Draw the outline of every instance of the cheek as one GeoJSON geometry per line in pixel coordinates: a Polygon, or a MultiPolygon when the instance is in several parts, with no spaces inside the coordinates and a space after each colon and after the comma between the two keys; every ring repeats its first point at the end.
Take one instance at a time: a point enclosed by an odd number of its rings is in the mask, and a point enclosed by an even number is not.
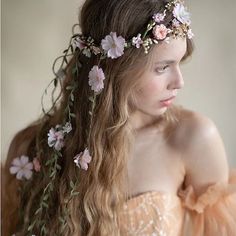
{"type": "Polygon", "coordinates": [[[147,97],[158,96],[164,89],[164,85],[160,80],[154,79],[152,80],[144,86],[142,88],[140,91],[140,93],[143,95],[141,96],[147,97]]]}

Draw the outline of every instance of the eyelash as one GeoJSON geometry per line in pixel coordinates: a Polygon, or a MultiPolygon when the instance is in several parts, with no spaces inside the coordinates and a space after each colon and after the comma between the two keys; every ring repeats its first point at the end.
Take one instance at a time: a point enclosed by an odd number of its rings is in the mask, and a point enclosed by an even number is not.
{"type": "Polygon", "coordinates": [[[160,74],[165,72],[168,67],[169,69],[169,65],[167,65],[160,68],[157,68],[156,71],[157,73],[161,73],[160,74]]]}

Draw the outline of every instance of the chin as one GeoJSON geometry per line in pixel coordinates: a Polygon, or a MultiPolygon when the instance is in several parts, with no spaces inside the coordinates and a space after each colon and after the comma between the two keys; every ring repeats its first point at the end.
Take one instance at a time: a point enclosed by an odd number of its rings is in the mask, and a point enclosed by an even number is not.
{"type": "Polygon", "coordinates": [[[159,115],[163,115],[167,110],[169,108],[165,107],[162,107],[156,110],[158,111],[154,112],[159,116],[159,115]]]}

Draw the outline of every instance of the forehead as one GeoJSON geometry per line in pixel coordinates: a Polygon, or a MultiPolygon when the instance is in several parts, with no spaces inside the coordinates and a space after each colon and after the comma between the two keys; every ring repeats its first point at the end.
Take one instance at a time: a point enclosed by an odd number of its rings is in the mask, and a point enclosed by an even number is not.
{"type": "Polygon", "coordinates": [[[185,55],[187,48],[187,43],[186,38],[175,38],[177,39],[171,38],[169,43],[163,42],[156,45],[153,52],[153,58],[155,63],[155,61],[166,60],[181,60],[181,58],[185,55]]]}

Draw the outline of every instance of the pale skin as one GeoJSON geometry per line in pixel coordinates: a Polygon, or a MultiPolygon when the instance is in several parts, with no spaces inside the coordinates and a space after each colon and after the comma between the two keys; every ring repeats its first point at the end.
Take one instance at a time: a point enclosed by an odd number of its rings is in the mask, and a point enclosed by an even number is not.
{"type": "Polygon", "coordinates": [[[136,134],[132,153],[128,164],[129,182],[128,180],[130,196],[135,196],[150,191],[158,191],[170,193],[176,195],[179,189],[183,186],[192,185],[198,195],[204,192],[208,186],[217,182],[227,182],[229,173],[228,163],[223,142],[218,130],[212,120],[205,116],[196,112],[185,109],[182,113],[180,123],[171,136],[166,140],[163,134],[161,123],[158,125],[160,115],[164,113],[168,108],[161,106],[160,100],[168,98],[172,96],[176,96],[179,90],[183,88],[184,84],[184,80],[180,68],[181,60],[185,54],[186,50],[186,39],[171,39],[170,43],[157,45],[154,49],[157,51],[152,68],[143,74],[143,82],[142,89],[138,91],[137,109],[131,116],[131,122],[136,134]]]}

